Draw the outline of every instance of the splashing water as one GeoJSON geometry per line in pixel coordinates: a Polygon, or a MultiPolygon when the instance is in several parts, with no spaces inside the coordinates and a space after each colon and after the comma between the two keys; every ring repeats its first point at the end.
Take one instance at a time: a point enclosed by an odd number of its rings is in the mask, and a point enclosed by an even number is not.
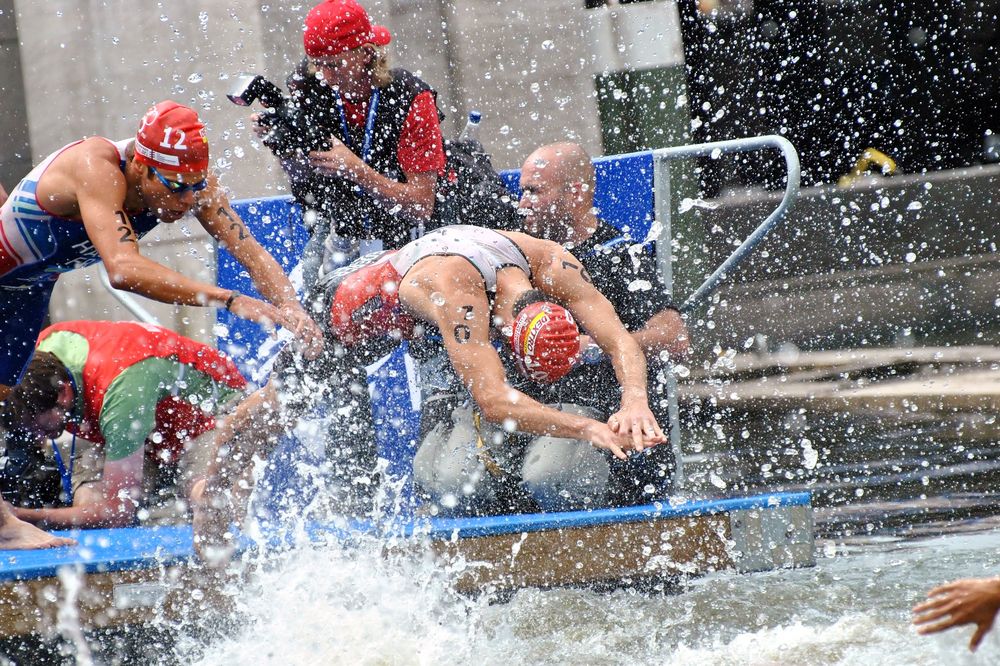
{"type": "Polygon", "coordinates": [[[906,543],[891,539],[854,544],[820,543],[816,568],[749,575],[719,574],[644,593],[629,589],[603,593],[585,589],[521,590],[504,603],[490,604],[491,598],[468,599],[449,587],[450,576],[476,564],[459,560],[443,566],[421,549],[385,554],[382,542],[364,538],[349,547],[336,542],[301,547],[269,565],[249,584],[236,591],[235,631],[205,646],[192,640],[178,647],[182,663],[217,664],[463,664],[507,666],[512,663],[561,664],[777,665],[782,664],[993,664],[1000,653],[1000,638],[991,634],[975,656],[964,648],[970,632],[959,630],[933,637],[917,637],[909,624],[909,608],[923,597],[930,585],[959,576],[984,574],[1000,565],[1000,531],[906,543]]]}
{"type": "Polygon", "coordinates": [[[94,663],[91,652],[82,630],[79,619],[78,599],[84,584],[82,568],[65,566],[59,568],[57,574],[63,593],[57,616],[57,630],[73,646],[76,663],[82,666],[90,666],[94,663]]]}
{"type": "Polygon", "coordinates": [[[236,614],[241,621],[241,630],[206,649],[197,663],[208,665],[345,663],[458,663],[468,659],[468,632],[485,603],[465,600],[450,589],[443,571],[422,555],[382,556],[382,543],[368,539],[348,549],[336,542],[298,549],[279,565],[261,573],[251,586],[242,589],[237,599],[236,614]]]}

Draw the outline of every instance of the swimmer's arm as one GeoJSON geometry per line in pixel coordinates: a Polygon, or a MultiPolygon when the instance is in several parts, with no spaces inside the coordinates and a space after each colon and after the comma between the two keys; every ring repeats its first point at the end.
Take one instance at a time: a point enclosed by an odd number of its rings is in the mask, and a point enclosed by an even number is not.
{"type": "Polygon", "coordinates": [[[246,268],[259,292],[273,304],[281,305],[287,302],[298,302],[295,290],[278,263],[259,243],[232,207],[215,174],[209,174],[207,187],[199,195],[194,214],[208,233],[219,242],[220,246],[228,251],[246,268]]]}
{"type": "Polygon", "coordinates": [[[226,249],[246,268],[259,292],[271,303],[278,308],[278,317],[274,322],[288,329],[307,344],[309,351],[308,356],[312,357],[322,348],[323,340],[320,329],[300,304],[293,286],[273,256],[262,247],[230,204],[214,173],[208,176],[208,187],[200,194],[195,214],[206,231],[226,249]]]}
{"type": "Polygon", "coordinates": [[[502,362],[489,337],[490,308],[484,293],[454,294],[442,306],[433,306],[436,314],[433,321],[440,327],[445,348],[456,372],[470,392],[484,418],[498,424],[510,423],[513,429],[526,433],[587,440],[599,447],[608,449],[618,457],[624,459],[627,442],[610,431],[607,425],[589,418],[556,410],[541,404],[507,384],[502,362]]]}
{"type": "MultiPolygon", "coordinates": [[[[213,448],[206,474],[204,490],[199,500],[229,507],[234,513],[228,519],[233,520],[241,519],[245,506],[233,506],[225,495],[231,492],[235,482],[250,469],[254,455],[267,456],[272,442],[277,442],[279,433],[293,425],[283,410],[273,377],[266,385],[243,400],[232,413],[222,420],[216,428],[211,446],[213,448]]],[[[202,539],[210,535],[198,534],[202,539]]]]}
{"type": "Polygon", "coordinates": [[[80,214],[90,240],[105,265],[112,285],[116,288],[136,293],[161,302],[199,306],[212,305],[223,306],[230,291],[188,277],[142,255],[138,248],[138,240],[124,206],[126,191],[126,180],[117,164],[90,153],[82,155],[75,166],[73,181],[80,214]]]}
{"type": "Polygon", "coordinates": [[[593,286],[591,278],[580,262],[568,252],[556,245],[551,260],[541,265],[533,282],[543,291],[563,303],[575,317],[578,323],[610,357],[623,392],[623,399],[628,398],[645,402],[647,398],[646,382],[647,378],[645,358],[640,347],[621,322],[609,301],[593,286]]]}
{"type": "Polygon", "coordinates": [[[622,390],[621,408],[607,420],[614,431],[630,434],[635,450],[667,441],[665,436],[648,406],[647,384],[647,368],[643,351],[621,322],[610,303],[593,285],[590,277],[580,262],[567,251],[553,243],[551,259],[540,266],[533,282],[544,291],[562,302],[586,331],[609,356],[622,390]]]}

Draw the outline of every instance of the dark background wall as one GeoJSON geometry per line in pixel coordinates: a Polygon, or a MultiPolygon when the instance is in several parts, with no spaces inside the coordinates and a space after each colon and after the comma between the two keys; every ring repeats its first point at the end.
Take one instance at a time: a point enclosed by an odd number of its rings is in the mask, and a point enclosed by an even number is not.
{"type": "MultiPolygon", "coordinates": [[[[997,107],[1000,96],[1000,67],[998,63],[997,0],[962,2],[939,0],[829,2],[824,0],[756,0],[745,10],[701,12],[695,0],[679,0],[695,141],[710,141],[766,133],[783,134],[795,144],[802,156],[804,185],[832,182],[851,168],[863,150],[873,146],[895,159],[901,172],[912,173],[965,166],[982,162],[984,132],[1000,130],[997,107]]],[[[703,164],[705,188],[710,195],[728,184],[744,185],[763,182],[774,188],[781,177],[764,165],[736,159],[703,164]]]]}

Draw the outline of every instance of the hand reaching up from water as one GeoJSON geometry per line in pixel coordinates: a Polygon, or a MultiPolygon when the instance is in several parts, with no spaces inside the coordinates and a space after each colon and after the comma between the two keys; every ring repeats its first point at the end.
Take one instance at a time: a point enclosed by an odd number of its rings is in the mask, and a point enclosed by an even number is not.
{"type": "Polygon", "coordinates": [[[937,633],[958,626],[973,624],[978,626],[969,643],[970,650],[975,651],[985,635],[992,627],[997,613],[1000,608],[1000,577],[979,579],[961,579],[932,589],[928,594],[929,599],[913,608],[913,624],[917,626],[917,632],[923,635],[937,633]]]}

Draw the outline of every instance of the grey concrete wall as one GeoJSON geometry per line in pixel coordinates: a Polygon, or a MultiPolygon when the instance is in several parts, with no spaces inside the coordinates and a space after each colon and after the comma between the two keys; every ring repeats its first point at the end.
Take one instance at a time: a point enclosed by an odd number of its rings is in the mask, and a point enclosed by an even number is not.
{"type": "Polygon", "coordinates": [[[0,0],[0,85],[0,183],[9,191],[16,181],[30,170],[32,161],[29,141],[28,122],[19,48],[17,24],[12,0],[0,0]]]}
{"type": "MultiPolygon", "coordinates": [[[[992,211],[994,194],[1000,187],[1000,164],[972,168],[860,181],[847,188],[828,186],[805,189],[790,213],[719,291],[717,305],[700,310],[694,319],[694,339],[708,350],[714,345],[739,348],[757,333],[768,336],[774,344],[788,342],[811,348],[920,342],[938,344],[999,344],[1000,316],[997,298],[1000,275],[1000,250],[992,211]]],[[[695,207],[696,216],[679,229],[674,273],[698,273],[679,293],[683,297],[729,254],[776,205],[781,195],[756,193],[713,201],[711,206],[695,207]]]]}
{"type": "MultiPolygon", "coordinates": [[[[269,152],[254,141],[246,122],[247,110],[232,106],[224,96],[236,72],[261,72],[279,84],[302,54],[302,21],[314,2],[284,3],[262,0],[179,0],[169,3],[143,3],[127,0],[13,0],[17,21],[33,162],[76,138],[96,134],[119,138],[131,135],[146,107],[166,97],[196,107],[208,126],[213,162],[235,198],[286,193],[285,179],[269,152]]],[[[609,42],[608,15],[585,9],[582,0],[547,0],[535,3],[513,3],[494,0],[371,0],[364,3],[375,20],[389,27],[395,38],[390,48],[393,61],[420,74],[439,91],[440,105],[447,115],[445,135],[456,135],[472,107],[484,112],[482,138],[499,168],[516,167],[539,144],[573,137],[596,155],[601,154],[601,138],[593,74],[613,65],[619,51],[609,42]]],[[[187,230],[164,230],[143,249],[153,257],[208,281],[214,278],[210,257],[205,258],[205,242],[196,222],[187,220],[187,230]]],[[[98,286],[93,271],[63,276],[54,300],[53,317],[129,317],[98,286]]],[[[203,309],[155,306],[166,323],[196,337],[211,339],[211,313],[203,309]]],[[[6,15],[0,17],[0,41],[6,33],[6,15]]]]}

